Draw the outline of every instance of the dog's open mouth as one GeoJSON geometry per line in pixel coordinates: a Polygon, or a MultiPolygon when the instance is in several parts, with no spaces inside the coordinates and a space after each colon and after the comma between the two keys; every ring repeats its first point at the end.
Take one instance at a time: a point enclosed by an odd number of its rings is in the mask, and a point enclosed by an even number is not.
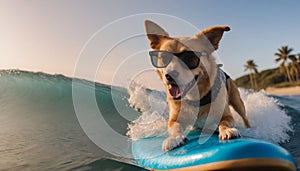
{"type": "Polygon", "coordinates": [[[196,75],[188,84],[184,85],[179,85],[175,83],[168,84],[170,85],[168,87],[169,93],[174,100],[179,100],[183,98],[184,98],[184,97],[193,86],[196,82],[198,78],[198,75],[196,75]]]}

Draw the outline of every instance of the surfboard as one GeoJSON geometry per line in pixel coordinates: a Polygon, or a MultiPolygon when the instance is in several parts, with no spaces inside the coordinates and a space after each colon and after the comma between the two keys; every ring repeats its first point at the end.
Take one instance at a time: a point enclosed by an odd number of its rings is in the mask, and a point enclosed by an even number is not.
{"type": "Polygon", "coordinates": [[[244,137],[236,139],[220,141],[217,134],[209,135],[201,134],[201,138],[199,132],[192,132],[187,136],[189,140],[186,144],[182,146],[167,152],[162,152],[162,142],[167,137],[154,137],[141,139],[137,140],[132,143],[132,151],[135,159],[132,163],[141,166],[147,169],[156,170],[187,171],[212,170],[225,170],[229,171],[234,170],[253,170],[257,171],[261,170],[266,171],[296,171],[295,163],[290,153],[279,145],[251,138],[247,137],[244,137]]]}

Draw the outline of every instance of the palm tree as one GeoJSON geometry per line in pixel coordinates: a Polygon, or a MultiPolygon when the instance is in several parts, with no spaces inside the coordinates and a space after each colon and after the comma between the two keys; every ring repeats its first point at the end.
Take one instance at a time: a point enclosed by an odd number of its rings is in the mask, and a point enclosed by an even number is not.
{"type": "Polygon", "coordinates": [[[254,89],[257,89],[257,85],[256,81],[255,76],[258,72],[257,70],[257,66],[253,60],[248,60],[244,66],[245,68],[244,72],[245,71],[249,70],[250,72],[249,76],[250,76],[251,87],[254,89]]]}
{"type": "Polygon", "coordinates": [[[300,55],[299,53],[296,57],[296,55],[292,56],[291,57],[292,62],[289,63],[290,72],[292,79],[293,77],[296,82],[299,82],[299,78],[300,66],[300,55]],[[298,59],[297,57],[298,55],[298,59]]]}
{"type": "Polygon", "coordinates": [[[298,56],[297,60],[298,66],[298,71],[300,71],[300,53],[296,55],[298,56]]]}
{"type": "Polygon", "coordinates": [[[289,70],[287,65],[286,64],[289,59],[294,58],[291,56],[295,56],[290,53],[294,50],[293,49],[288,47],[289,46],[283,46],[277,50],[280,52],[276,52],[274,55],[278,57],[275,60],[276,63],[280,61],[281,61],[283,62],[279,65],[285,68],[287,79],[288,77],[289,82],[293,81],[291,79],[291,78],[289,70]]]}
{"type": "Polygon", "coordinates": [[[299,71],[299,67],[298,58],[297,60],[296,56],[291,56],[291,58],[292,62],[289,63],[290,73],[292,78],[297,82],[299,81],[299,74],[298,69],[299,71]]]}

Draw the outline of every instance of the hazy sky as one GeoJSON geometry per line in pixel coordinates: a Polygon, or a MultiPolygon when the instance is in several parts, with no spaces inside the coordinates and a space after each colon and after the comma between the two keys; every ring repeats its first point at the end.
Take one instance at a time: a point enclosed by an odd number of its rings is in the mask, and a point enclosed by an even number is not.
{"type": "MultiPolygon", "coordinates": [[[[18,69],[63,74],[70,76],[74,76],[74,70],[79,66],[87,68],[80,70],[82,76],[93,74],[97,81],[109,83],[112,77],[129,80],[131,76],[126,75],[127,71],[136,77],[143,68],[150,69],[149,57],[147,56],[148,42],[143,34],[143,19],[151,19],[157,22],[173,35],[191,36],[199,30],[215,25],[229,25],[232,30],[224,35],[218,51],[219,59],[224,65],[225,70],[234,78],[244,74],[243,64],[249,59],[254,59],[260,70],[277,66],[274,62],[274,54],[281,45],[288,45],[295,49],[294,53],[300,53],[300,0],[274,0],[270,1],[264,0],[252,0],[248,1],[238,0],[190,0],[186,1],[166,0],[153,0],[149,1],[141,0],[109,0],[105,1],[93,0],[0,0],[0,69],[18,69]],[[93,56],[93,60],[84,61],[84,55],[93,56]],[[159,13],[157,14],[142,14],[140,13],[159,13]],[[106,53],[107,61],[103,60],[106,53]],[[161,17],[163,13],[169,16],[161,17]],[[186,23],[191,23],[195,28],[186,23]],[[131,17],[123,18],[131,15],[131,17]]],[[[89,80],[93,77],[86,76],[89,80]]]]}

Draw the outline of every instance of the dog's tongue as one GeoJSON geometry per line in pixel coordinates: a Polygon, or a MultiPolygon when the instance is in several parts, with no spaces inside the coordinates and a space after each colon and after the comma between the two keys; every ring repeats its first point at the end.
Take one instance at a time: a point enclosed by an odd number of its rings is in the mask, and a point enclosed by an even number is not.
{"type": "Polygon", "coordinates": [[[181,95],[179,87],[176,85],[171,85],[170,89],[169,87],[169,92],[170,94],[174,99],[179,98],[180,98],[181,95]]]}

